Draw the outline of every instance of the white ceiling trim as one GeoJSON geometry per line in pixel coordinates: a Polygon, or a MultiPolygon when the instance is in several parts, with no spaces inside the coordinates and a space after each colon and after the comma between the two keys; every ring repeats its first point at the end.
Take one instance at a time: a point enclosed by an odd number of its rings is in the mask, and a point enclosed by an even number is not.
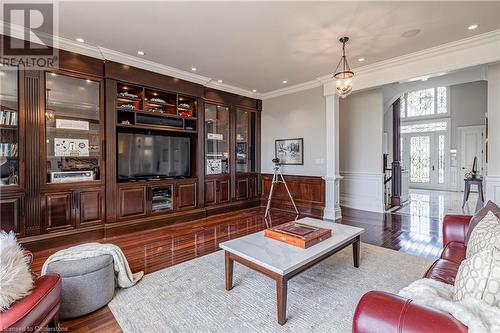
{"type": "MultiPolygon", "coordinates": [[[[211,78],[189,72],[161,64],[113,50],[98,46],[82,43],[58,36],[45,36],[53,39],[53,45],[57,48],[104,60],[108,60],[139,68],[157,73],[174,77],[203,85],[208,87],[225,91],[248,97],[260,99],[262,94],[252,92],[245,89],[234,86],[224,83],[219,83],[211,78]]],[[[26,29],[22,26],[11,24],[9,36],[20,39],[24,39],[26,29]]],[[[4,34],[7,23],[0,20],[1,33],[4,34]]]]}
{"type": "MultiPolygon", "coordinates": [[[[354,69],[355,73],[353,91],[367,89],[387,84],[411,79],[417,77],[452,71],[489,63],[500,61],[500,29],[489,32],[420,51],[360,67],[354,69]]],[[[289,94],[312,88],[316,82],[323,84],[333,83],[332,74],[327,74],[314,80],[280,89],[261,94],[263,100],[289,94]]]]}
{"type": "MultiPolygon", "coordinates": [[[[354,90],[361,90],[422,76],[461,69],[493,62],[500,61],[500,29],[405,55],[364,66],[355,68],[354,90]]],[[[330,85],[333,83],[332,74],[328,74],[309,81],[264,93],[254,93],[245,89],[224,83],[220,83],[211,78],[189,72],[98,46],[89,45],[54,35],[54,44],[59,48],[97,58],[114,61],[162,74],[197,83],[209,87],[257,99],[267,99],[314,88],[326,84],[330,85]]],[[[25,27],[11,25],[10,36],[24,40],[25,27]]],[[[0,21],[3,33],[6,22],[0,21]]]]}
{"type": "Polygon", "coordinates": [[[321,86],[323,84],[320,80],[316,79],[302,83],[290,86],[269,92],[261,94],[261,99],[264,99],[263,100],[285,95],[310,89],[321,86]]]}

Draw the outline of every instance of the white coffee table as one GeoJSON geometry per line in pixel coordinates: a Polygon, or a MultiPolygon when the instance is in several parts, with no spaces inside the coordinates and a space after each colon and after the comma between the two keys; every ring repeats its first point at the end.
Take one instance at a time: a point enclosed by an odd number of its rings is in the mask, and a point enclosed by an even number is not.
{"type": "Polygon", "coordinates": [[[297,221],[305,224],[332,229],[331,237],[309,248],[305,249],[281,242],[264,236],[263,231],[218,244],[225,252],[225,284],[226,290],[231,290],[233,286],[233,267],[234,261],[253,269],[275,280],[277,291],[277,307],[278,323],[283,325],[286,321],[287,284],[288,280],[348,246],[353,244],[353,259],[355,267],[359,267],[360,243],[360,236],[364,231],[364,229],[311,218],[304,218],[297,221]]]}

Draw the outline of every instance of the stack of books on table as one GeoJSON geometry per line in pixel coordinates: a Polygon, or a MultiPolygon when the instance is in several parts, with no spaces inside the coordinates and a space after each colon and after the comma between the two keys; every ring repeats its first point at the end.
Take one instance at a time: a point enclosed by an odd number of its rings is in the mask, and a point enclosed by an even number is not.
{"type": "Polygon", "coordinates": [[[330,237],[333,230],[309,225],[293,221],[271,228],[264,230],[264,236],[281,241],[289,244],[303,248],[307,248],[316,244],[330,237]]]}

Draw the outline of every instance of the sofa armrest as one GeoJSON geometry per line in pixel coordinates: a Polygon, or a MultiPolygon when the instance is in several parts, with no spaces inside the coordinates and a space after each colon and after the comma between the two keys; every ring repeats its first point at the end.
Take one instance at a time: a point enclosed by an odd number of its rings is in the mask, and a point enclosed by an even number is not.
{"type": "Polygon", "coordinates": [[[432,308],[415,304],[411,300],[393,294],[375,291],[372,291],[365,294],[361,299],[356,309],[353,321],[353,333],[377,333],[381,332],[388,333],[421,332],[445,332],[464,333],[468,332],[467,327],[458,321],[448,313],[433,309],[432,308]]]}
{"type": "Polygon", "coordinates": [[[0,313],[0,331],[8,330],[12,331],[29,332],[28,328],[43,327],[56,315],[60,305],[61,293],[61,277],[57,274],[47,274],[35,280],[33,289],[30,294],[12,304],[10,308],[0,313]]]}
{"type": "Polygon", "coordinates": [[[443,222],[443,245],[445,248],[448,243],[453,242],[465,243],[468,229],[471,218],[471,216],[459,215],[445,215],[443,222]]]}

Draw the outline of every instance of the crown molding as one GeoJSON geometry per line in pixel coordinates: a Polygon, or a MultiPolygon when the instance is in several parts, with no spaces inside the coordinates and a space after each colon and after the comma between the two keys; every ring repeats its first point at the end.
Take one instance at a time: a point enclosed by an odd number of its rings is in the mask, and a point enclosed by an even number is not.
{"type": "MultiPolygon", "coordinates": [[[[64,37],[43,34],[45,38],[52,38],[54,47],[68,51],[73,52],[103,60],[113,61],[127,65],[137,67],[146,70],[165,75],[200,84],[204,86],[252,98],[261,99],[261,94],[257,93],[238,87],[223,83],[219,83],[211,78],[158,63],[134,56],[110,49],[85,43],[81,43],[64,37]]],[[[25,32],[27,29],[19,25],[12,24],[10,27],[10,37],[24,40],[25,32]]],[[[1,33],[4,34],[6,22],[0,20],[1,33]]]]}
{"type": "MultiPolygon", "coordinates": [[[[372,88],[383,85],[408,80],[417,77],[452,71],[490,63],[500,61],[500,29],[419,51],[360,67],[354,68],[355,73],[353,91],[357,91],[372,88]]],[[[272,98],[278,96],[289,94],[312,88],[315,82],[325,85],[334,93],[334,81],[331,73],[310,81],[285,88],[272,91],[262,94],[262,99],[272,98]]]]}
{"type": "Polygon", "coordinates": [[[317,87],[321,86],[323,84],[321,80],[316,79],[314,80],[313,80],[298,84],[290,86],[276,90],[261,94],[261,99],[265,100],[268,99],[284,95],[292,94],[293,93],[308,90],[317,87]]]}

